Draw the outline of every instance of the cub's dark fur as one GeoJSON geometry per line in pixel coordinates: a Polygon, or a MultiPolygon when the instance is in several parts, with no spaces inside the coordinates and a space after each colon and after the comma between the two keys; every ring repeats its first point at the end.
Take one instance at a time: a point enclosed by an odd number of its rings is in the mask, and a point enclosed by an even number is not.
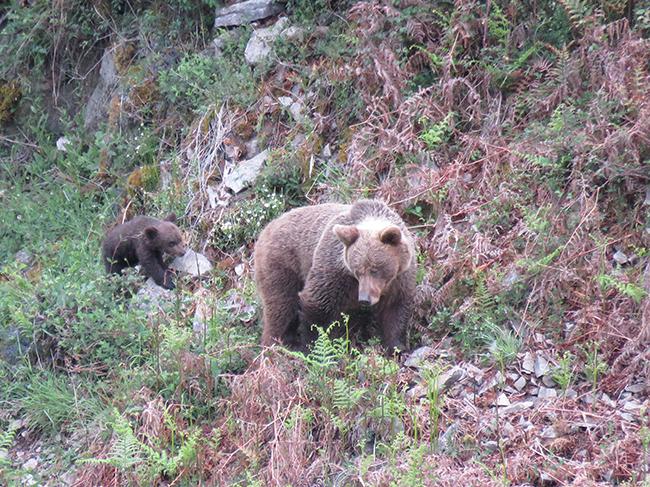
{"type": "Polygon", "coordinates": [[[145,274],[150,277],[160,286],[173,290],[175,286],[163,261],[163,254],[174,256],[181,256],[185,254],[186,248],[181,232],[175,224],[176,217],[173,213],[162,220],[146,216],[138,216],[129,221],[114,227],[107,232],[102,244],[102,255],[107,273],[120,273],[124,268],[140,264],[145,274]]]}

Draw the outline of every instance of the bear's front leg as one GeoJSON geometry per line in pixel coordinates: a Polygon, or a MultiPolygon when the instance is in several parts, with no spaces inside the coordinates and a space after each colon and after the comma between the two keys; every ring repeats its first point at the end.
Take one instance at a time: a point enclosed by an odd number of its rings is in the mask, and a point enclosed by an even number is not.
{"type": "Polygon", "coordinates": [[[380,332],[381,332],[382,344],[387,354],[392,356],[395,350],[405,351],[405,333],[410,319],[411,299],[408,297],[398,297],[388,302],[381,307],[377,315],[377,321],[380,332]]]}
{"type": "Polygon", "coordinates": [[[161,254],[160,256],[152,254],[143,256],[145,257],[139,259],[140,263],[145,272],[145,274],[152,278],[156,284],[166,289],[173,290],[175,286],[172,280],[171,273],[164,265],[161,254]]]}
{"type": "Polygon", "coordinates": [[[349,295],[350,290],[354,281],[352,277],[341,273],[324,270],[316,270],[312,269],[303,290],[299,293],[300,301],[300,323],[301,341],[303,350],[307,350],[307,346],[313,344],[318,336],[316,326],[326,329],[331,323],[339,318],[343,302],[349,295]]]}

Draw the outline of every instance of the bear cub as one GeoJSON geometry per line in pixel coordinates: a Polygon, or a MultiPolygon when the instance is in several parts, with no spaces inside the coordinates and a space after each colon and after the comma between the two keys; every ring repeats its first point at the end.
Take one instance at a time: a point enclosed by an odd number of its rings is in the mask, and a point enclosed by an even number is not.
{"type": "Polygon", "coordinates": [[[256,285],[262,302],[263,320],[262,344],[266,346],[279,342],[294,348],[304,349],[317,338],[314,324],[325,328],[343,312],[351,316],[350,329],[359,329],[369,338],[373,327],[378,331],[383,345],[389,354],[395,349],[404,350],[406,328],[410,319],[416,284],[416,261],[413,238],[400,217],[383,202],[375,200],[361,200],[351,205],[325,204],[303,207],[289,211],[267,225],[256,242],[254,260],[256,285]],[[360,323],[353,322],[359,315],[363,318],[360,323]]]}
{"type": "Polygon", "coordinates": [[[167,289],[174,289],[174,284],[163,260],[163,253],[172,256],[183,256],[187,249],[180,231],[175,224],[176,216],[172,213],[162,220],[146,216],[138,216],[127,222],[117,225],[108,231],[102,243],[102,255],[107,273],[119,273],[125,268],[140,264],[145,274],[153,279],[156,284],[167,289]]]}

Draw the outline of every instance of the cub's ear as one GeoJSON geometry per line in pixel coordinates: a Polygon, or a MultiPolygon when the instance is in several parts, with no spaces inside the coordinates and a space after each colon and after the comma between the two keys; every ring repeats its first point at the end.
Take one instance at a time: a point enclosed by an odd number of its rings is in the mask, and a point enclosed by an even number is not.
{"type": "Polygon", "coordinates": [[[169,213],[164,219],[164,221],[169,221],[167,222],[175,223],[177,219],[177,218],[176,214],[172,212],[173,213],[169,213]]]}
{"type": "Polygon", "coordinates": [[[153,226],[151,226],[144,229],[144,231],[145,237],[149,240],[153,240],[157,237],[159,233],[157,228],[153,226]]]}
{"type": "Polygon", "coordinates": [[[391,225],[383,230],[380,234],[380,241],[385,244],[393,245],[397,245],[401,242],[402,238],[402,234],[400,228],[394,225],[391,225]]]}
{"type": "Polygon", "coordinates": [[[347,247],[351,246],[358,239],[359,235],[359,231],[356,226],[348,225],[341,225],[337,224],[333,226],[333,231],[340,241],[347,247]]]}

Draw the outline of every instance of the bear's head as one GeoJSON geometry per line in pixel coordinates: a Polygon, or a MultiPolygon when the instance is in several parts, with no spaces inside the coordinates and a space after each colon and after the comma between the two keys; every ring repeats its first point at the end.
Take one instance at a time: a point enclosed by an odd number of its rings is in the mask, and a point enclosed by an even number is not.
{"type": "Polygon", "coordinates": [[[176,219],[174,214],[170,214],[165,220],[144,229],[144,234],[151,247],[159,250],[167,254],[175,257],[184,255],[187,250],[180,229],[172,222],[176,219]]]}
{"type": "Polygon", "coordinates": [[[396,277],[405,271],[410,267],[412,259],[411,245],[407,237],[397,225],[385,220],[367,219],[355,225],[334,225],[333,230],[338,239],[344,244],[344,251],[343,260],[347,269],[358,280],[358,300],[360,304],[369,305],[375,305],[396,277]]]}

